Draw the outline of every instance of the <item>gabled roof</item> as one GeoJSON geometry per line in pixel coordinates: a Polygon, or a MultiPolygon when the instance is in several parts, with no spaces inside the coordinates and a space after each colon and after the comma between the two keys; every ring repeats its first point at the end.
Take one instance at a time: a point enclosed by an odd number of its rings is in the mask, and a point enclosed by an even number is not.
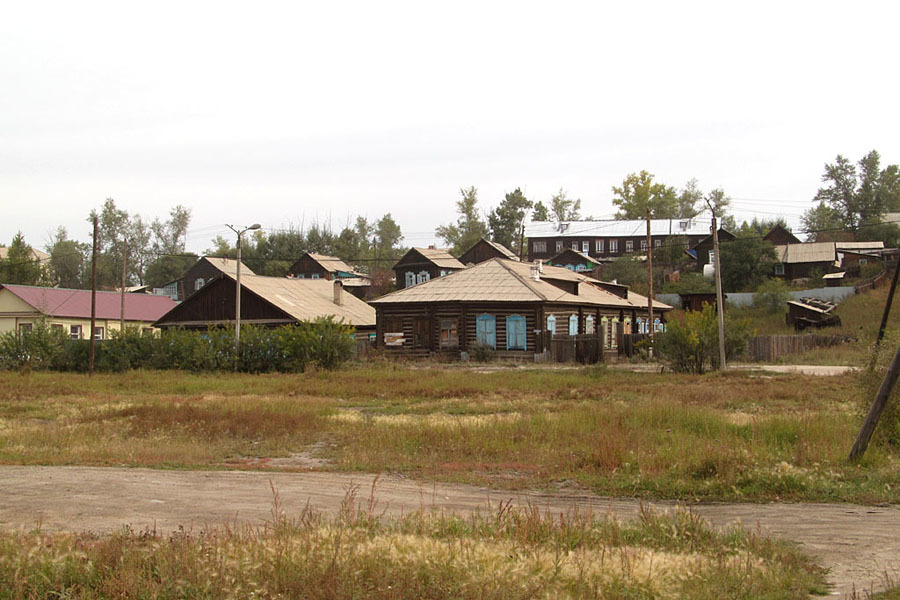
{"type": "Polygon", "coordinates": [[[803,243],[791,231],[779,223],[776,223],[763,238],[765,240],[775,242],[782,240],[788,240],[788,243],[803,243]]]}
{"type": "MultiPolygon", "coordinates": [[[[5,284],[0,284],[0,289],[7,290],[46,316],[65,318],[82,318],[89,319],[91,315],[91,291],[60,288],[52,288],[5,284]]],[[[171,298],[164,296],[125,293],[125,311],[124,316],[126,321],[153,322],[177,305],[171,298]]],[[[98,291],[96,295],[96,318],[101,319],[119,319],[121,315],[121,293],[98,291]]]]}
{"type": "MultiPolygon", "coordinates": [[[[534,221],[526,225],[525,236],[529,238],[547,238],[570,237],[586,238],[605,237],[632,237],[646,235],[646,220],[595,220],[593,221],[565,221],[557,223],[550,221],[534,221]]],[[[709,233],[710,223],[709,219],[695,217],[690,219],[651,219],[651,235],[656,236],[679,235],[688,235],[692,236],[705,235],[709,233]]]]}
{"type": "MultiPolygon", "coordinates": [[[[621,298],[600,288],[595,280],[560,267],[544,266],[538,280],[531,278],[532,264],[495,258],[460,271],[392,293],[372,301],[373,304],[447,302],[465,301],[470,302],[543,302],[600,306],[626,309],[641,308],[640,299],[636,305],[629,299],[621,298]],[[577,283],[577,295],[561,289],[547,280],[563,280],[577,283]]],[[[661,309],[671,308],[664,304],[654,302],[661,309]]],[[[642,305],[646,308],[646,297],[642,305]]]]}
{"type": "Polygon", "coordinates": [[[863,241],[843,242],[839,241],[835,243],[837,251],[869,250],[877,250],[884,249],[884,241],[863,241]]]}
{"type": "Polygon", "coordinates": [[[778,262],[789,264],[805,263],[834,262],[837,258],[835,242],[815,242],[808,243],[781,245],[775,246],[776,258],[778,262]]]}
{"type": "MultiPolygon", "coordinates": [[[[375,311],[371,306],[347,292],[343,293],[341,306],[334,303],[334,291],[335,281],[247,275],[241,274],[241,288],[253,293],[299,322],[329,315],[356,326],[370,326],[375,324],[375,311]]],[[[183,302],[182,305],[201,301],[205,294],[211,293],[211,286],[207,285],[183,302]]],[[[157,325],[179,324],[167,314],[158,319],[157,325]]],[[[236,278],[224,273],[221,277],[233,282],[236,278]]],[[[253,320],[245,319],[249,323],[253,320]]]]}
{"type": "MultiPolygon", "coordinates": [[[[30,247],[32,256],[32,259],[42,262],[46,262],[51,258],[50,255],[36,248],[30,247]]],[[[3,245],[0,249],[0,259],[6,259],[9,251],[9,248],[3,245]]]]}
{"type": "Polygon", "coordinates": [[[564,250],[548,260],[548,262],[553,263],[558,266],[557,262],[560,257],[566,254],[572,254],[585,261],[595,264],[600,264],[599,260],[591,257],[577,250],[570,248],[564,250]]]}
{"type": "MultiPolygon", "coordinates": [[[[726,241],[731,241],[736,239],[736,235],[725,229],[720,227],[718,231],[719,242],[726,241]]],[[[690,250],[694,251],[693,255],[696,259],[696,249],[700,246],[713,241],[713,236],[711,233],[696,243],[690,250]]]]}
{"type": "MultiPolygon", "coordinates": [[[[237,260],[229,258],[210,256],[204,256],[198,260],[205,260],[220,271],[232,276],[236,276],[237,260]]],[[[254,275],[254,273],[247,265],[242,262],[241,266],[242,278],[244,274],[254,275]]]]}
{"type": "Polygon", "coordinates": [[[306,255],[316,262],[327,271],[332,273],[337,272],[342,272],[354,274],[360,277],[367,277],[365,274],[359,273],[356,270],[341,259],[337,257],[320,254],[317,253],[307,252],[306,255]]]}
{"type": "Polygon", "coordinates": [[[464,269],[465,265],[451,255],[447,250],[432,248],[421,248],[413,247],[402,257],[400,258],[395,266],[400,265],[415,251],[425,259],[438,267],[448,269],[464,269]]]}

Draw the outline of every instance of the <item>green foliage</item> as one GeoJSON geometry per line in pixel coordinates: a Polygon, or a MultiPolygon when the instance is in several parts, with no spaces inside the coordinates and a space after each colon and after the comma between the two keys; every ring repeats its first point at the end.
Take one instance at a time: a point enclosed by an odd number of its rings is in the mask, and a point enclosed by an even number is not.
{"type": "Polygon", "coordinates": [[[459,216],[455,224],[442,225],[436,228],[435,232],[436,236],[442,239],[450,248],[450,252],[455,256],[459,256],[471,247],[482,238],[488,236],[488,225],[479,214],[477,205],[478,201],[477,190],[474,186],[467,188],[461,188],[460,193],[462,197],[456,204],[459,216]]]}
{"type": "Polygon", "coordinates": [[[676,283],[667,283],[662,288],[662,293],[710,293],[715,292],[715,287],[713,280],[706,278],[699,273],[685,272],[680,275],[680,281],[676,283]]]}
{"type": "Polygon", "coordinates": [[[63,227],[59,227],[47,249],[50,255],[49,281],[52,285],[64,288],[81,289],[88,289],[90,285],[90,245],[68,239],[68,231],[63,227]]]}
{"type": "Polygon", "coordinates": [[[485,344],[476,343],[469,347],[469,353],[472,359],[478,362],[491,362],[495,357],[494,349],[490,346],[485,344]]]}
{"type": "Polygon", "coordinates": [[[754,297],[754,306],[770,314],[785,311],[785,304],[790,298],[787,284],[782,279],[769,279],[757,287],[754,297]]]}
{"type": "Polygon", "coordinates": [[[720,243],[721,261],[723,292],[736,292],[756,289],[767,277],[771,273],[776,257],[774,246],[769,242],[756,237],[748,237],[720,243]]]}
{"type": "Polygon", "coordinates": [[[643,170],[638,173],[631,173],[624,178],[621,187],[612,186],[614,196],[611,202],[619,209],[616,215],[616,219],[645,219],[648,206],[652,218],[677,218],[679,210],[679,199],[675,188],[661,183],[654,183],[652,174],[643,170]]]}
{"type": "Polygon", "coordinates": [[[6,259],[0,259],[0,283],[27,285],[38,285],[42,278],[42,267],[39,260],[35,256],[31,247],[25,241],[22,233],[18,231],[7,250],[6,259]]]}
{"type": "Polygon", "coordinates": [[[0,370],[39,370],[51,368],[59,362],[63,347],[66,340],[64,333],[60,330],[51,328],[46,322],[40,320],[32,324],[31,330],[21,330],[5,332],[0,337],[0,370]]]}
{"type": "Polygon", "coordinates": [[[541,201],[537,201],[534,205],[533,211],[531,217],[531,221],[550,221],[550,216],[548,208],[541,201]]]}
{"type": "MultiPolygon", "coordinates": [[[[658,344],[660,355],[669,366],[677,372],[702,373],[709,367],[717,369],[719,361],[718,338],[718,317],[713,306],[706,304],[702,311],[690,311],[670,318],[658,344]]],[[[752,333],[746,320],[740,321],[726,317],[725,322],[725,339],[726,361],[738,356],[745,351],[752,333]]]]}
{"type": "Polygon", "coordinates": [[[615,281],[620,284],[630,286],[647,286],[647,267],[644,262],[633,256],[622,256],[603,266],[602,273],[603,280],[608,281],[615,281]]]}
{"type": "MultiPolygon", "coordinates": [[[[95,343],[95,368],[99,371],[121,372],[133,369],[176,369],[195,372],[235,371],[234,331],[223,327],[200,332],[173,328],[162,332],[145,332],[129,327],[124,332],[113,331],[110,339],[95,343]]],[[[249,326],[242,327],[240,351],[236,370],[251,373],[304,371],[310,363],[325,369],[336,369],[353,356],[355,345],[352,328],[328,316],[309,322],[272,329],[249,326]]],[[[67,340],[63,333],[38,324],[29,332],[10,332],[0,336],[0,369],[48,369],[83,372],[88,370],[89,340],[67,340]]]]}
{"type": "Polygon", "coordinates": [[[506,194],[504,200],[488,215],[488,221],[493,241],[501,244],[518,254],[521,240],[520,230],[528,210],[532,207],[532,202],[526,198],[520,188],[516,188],[513,192],[506,194]]]}
{"type": "Polygon", "coordinates": [[[561,188],[550,200],[550,212],[553,218],[557,221],[571,221],[580,219],[581,200],[569,198],[567,192],[561,188]]]}

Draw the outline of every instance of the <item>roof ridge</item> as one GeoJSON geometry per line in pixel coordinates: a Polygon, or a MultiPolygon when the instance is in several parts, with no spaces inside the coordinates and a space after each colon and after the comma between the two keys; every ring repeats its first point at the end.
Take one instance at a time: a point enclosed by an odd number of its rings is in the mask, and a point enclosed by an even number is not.
{"type": "MultiPolygon", "coordinates": [[[[538,296],[542,300],[547,301],[550,299],[534,286],[530,283],[530,279],[524,277],[503,262],[508,259],[503,259],[496,257],[490,260],[497,262],[530,290],[538,296]]],[[[523,262],[518,264],[524,264],[523,262]]]]}

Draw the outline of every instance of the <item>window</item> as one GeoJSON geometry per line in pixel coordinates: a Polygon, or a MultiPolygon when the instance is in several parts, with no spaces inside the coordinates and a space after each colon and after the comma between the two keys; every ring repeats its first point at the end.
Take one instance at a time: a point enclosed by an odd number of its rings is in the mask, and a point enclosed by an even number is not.
{"type": "Polygon", "coordinates": [[[507,350],[526,350],[526,322],[525,318],[519,315],[511,315],[506,318],[506,344],[507,350]]]}
{"type": "Polygon", "coordinates": [[[51,331],[56,332],[62,332],[63,330],[63,326],[62,324],[54,323],[55,324],[51,324],[51,331]]]}
{"type": "Polygon", "coordinates": [[[94,339],[99,341],[104,339],[104,328],[102,327],[95,327],[94,330],[94,339]]]}
{"type": "Polygon", "coordinates": [[[490,347],[496,349],[496,318],[492,315],[483,314],[477,317],[476,324],[476,342],[481,345],[490,347]]]}
{"type": "Polygon", "coordinates": [[[572,243],[571,241],[571,249],[577,251],[578,251],[579,247],[578,243],[577,241],[573,241],[572,243]]]}
{"type": "Polygon", "coordinates": [[[556,316],[552,314],[547,316],[546,321],[547,326],[546,327],[547,331],[551,333],[551,335],[555,333],[556,325],[556,316]]]}
{"type": "Polygon", "coordinates": [[[628,253],[633,252],[633,240],[626,240],[625,245],[625,252],[628,253]]]}
{"type": "Polygon", "coordinates": [[[568,333],[573,336],[578,334],[578,315],[570,315],[568,322],[568,333]]]}
{"type": "Polygon", "coordinates": [[[609,252],[612,253],[617,253],[618,251],[618,240],[614,239],[609,241],[609,252]]]}
{"type": "Polygon", "coordinates": [[[533,241],[532,248],[534,253],[546,253],[547,249],[547,245],[546,241],[533,241]]]}
{"type": "Polygon", "coordinates": [[[455,319],[442,319],[440,323],[441,328],[440,333],[440,348],[458,348],[458,321],[455,319]]]}
{"type": "Polygon", "coordinates": [[[562,251],[564,246],[562,241],[556,241],[556,252],[558,253],[562,251]]]}
{"type": "Polygon", "coordinates": [[[774,271],[775,275],[779,275],[783,276],[785,273],[784,263],[777,263],[774,267],[774,271]]]}
{"type": "Polygon", "coordinates": [[[81,325],[70,325],[70,339],[81,339],[82,333],[82,329],[81,325]]]}
{"type": "Polygon", "coordinates": [[[715,264],[715,253],[713,250],[709,250],[708,253],[708,264],[715,264]]]}
{"type": "Polygon", "coordinates": [[[858,262],[859,266],[863,266],[867,265],[867,259],[863,258],[860,258],[858,262]]]}
{"type": "Polygon", "coordinates": [[[410,287],[414,286],[416,282],[415,279],[415,274],[412,272],[406,272],[405,275],[405,287],[410,287]]]}
{"type": "Polygon", "coordinates": [[[604,240],[600,239],[599,239],[595,241],[595,251],[596,253],[600,253],[604,252],[604,240]]]}
{"type": "Polygon", "coordinates": [[[446,276],[447,272],[445,269],[443,269],[440,271],[440,275],[441,277],[446,276]]]}
{"type": "Polygon", "coordinates": [[[297,278],[301,279],[305,279],[305,274],[302,273],[297,275],[297,278]]]}
{"type": "Polygon", "coordinates": [[[654,240],[654,247],[658,248],[661,247],[662,244],[662,240],[661,239],[658,239],[654,240]]]}
{"type": "Polygon", "coordinates": [[[590,245],[589,241],[583,241],[582,244],[582,253],[587,254],[589,253],[590,249],[590,245]]]}
{"type": "Polygon", "coordinates": [[[578,263],[580,264],[576,265],[574,270],[577,272],[582,272],[587,271],[589,270],[587,266],[583,263],[578,263]]]}
{"type": "Polygon", "coordinates": [[[596,332],[595,323],[595,319],[594,315],[587,315],[585,318],[585,334],[595,334],[596,332]]]}
{"type": "Polygon", "coordinates": [[[426,271],[420,271],[416,276],[416,282],[417,284],[426,282],[430,280],[430,274],[426,271]]]}
{"type": "Polygon", "coordinates": [[[320,275],[318,273],[315,273],[311,274],[311,279],[320,279],[320,275]]]}
{"type": "Polygon", "coordinates": [[[203,278],[197,278],[194,283],[194,287],[195,291],[201,289],[204,285],[205,282],[203,278]]]}
{"type": "Polygon", "coordinates": [[[642,252],[646,252],[648,249],[648,243],[646,239],[642,239],[640,242],[641,250],[642,252]]]}

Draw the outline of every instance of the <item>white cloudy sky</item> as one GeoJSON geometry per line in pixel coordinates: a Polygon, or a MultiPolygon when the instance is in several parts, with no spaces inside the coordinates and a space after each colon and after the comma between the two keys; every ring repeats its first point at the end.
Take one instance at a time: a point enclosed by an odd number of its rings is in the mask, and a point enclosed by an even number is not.
{"type": "Polygon", "coordinates": [[[784,216],[794,225],[816,191],[824,163],[841,153],[855,160],[875,148],[886,163],[900,163],[900,123],[897,118],[896,29],[900,6],[892,2],[404,2],[34,2],[0,4],[0,242],[7,243],[19,229],[31,244],[42,247],[59,224],[79,239],[88,239],[87,213],[111,196],[120,207],[153,219],[180,203],[193,209],[189,248],[202,251],[227,223],[260,223],[272,229],[329,221],[336,230],[357,213],[373,218],[392,212],[411,246],[432,243],[434,226],[453,220],[459,187],[476,185],[485,211],[499,202],[504,193],[521,186],[532,200],[547,200],[560,186],[583,201],[583,213],[611,216],[611,188],[630,172],[647,169],[660,181],[678,186],[695,177],[703,189],[722,187],[733,199],[737,218],[784,216]]]}

